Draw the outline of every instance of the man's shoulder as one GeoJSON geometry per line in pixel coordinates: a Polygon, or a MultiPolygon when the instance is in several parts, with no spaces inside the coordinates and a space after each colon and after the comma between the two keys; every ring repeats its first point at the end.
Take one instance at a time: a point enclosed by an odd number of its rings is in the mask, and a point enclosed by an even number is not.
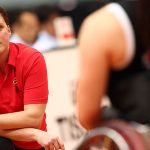
{"type": "Polygon", "coordinates": [[[24,44],[18,43],[10,43],[10,49],[12,49],[12,51],[17,51],[17,57],[16,55],[17,59],[17,62],[22,63],[26,63],[28,61],[32,61],[36,59],[37,57],[41,57],[42,55],[40,52],[33,48],[24,44]]]}
{"type": "Polygon", "coordinates": [[[14,43],[10,42],[10,49],[17,50],[19,55],[26,54],[28,55],[26,56],[31,55],[34,53],[39,53],[39,54],[41,53],[37,50],[31,47],[21,43],[14,43]]]}

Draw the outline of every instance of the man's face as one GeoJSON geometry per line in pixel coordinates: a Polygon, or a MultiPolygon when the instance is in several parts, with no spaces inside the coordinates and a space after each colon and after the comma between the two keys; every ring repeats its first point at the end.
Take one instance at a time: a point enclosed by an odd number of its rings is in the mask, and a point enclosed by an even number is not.
{"type": "Polygon", "coordinates": [[[6,24],[2,16],[0,14],[0,55],[6,50],[8,50],[9,46],[9,42],[10,34],[11,34],[9,26],[6,24]]]}

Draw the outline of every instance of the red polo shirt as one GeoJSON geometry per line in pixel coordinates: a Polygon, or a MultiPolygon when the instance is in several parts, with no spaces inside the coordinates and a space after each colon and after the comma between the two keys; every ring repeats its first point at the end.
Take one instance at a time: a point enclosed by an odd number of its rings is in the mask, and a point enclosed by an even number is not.
{"type": "MultiPolygon", "coordinates": [[[[46,65],[43,57],[41,53],[32,48],[26,46],[22,44],[18,44],[10,43],[10,50],[9,55],[8,62],[5,69],[6,73],[5,79],[4,76],[3,78],[1,72],[0,75],[0,114],[22,111],[24,109],[24,105],[31,104],[43,104],[47,103],[48,97],[48,81],[47,76],[46,65]]],[[[26,149],[36,149],[41,147],[40,145],[35,142],[24,142],[14,141],[14,144],[18,147],[26,149]]],[[[40,128],[41,130],[45,130],[46,132],[46,127],[45,116],[44,114],[43,121],[43,122],[40,128]]]]}

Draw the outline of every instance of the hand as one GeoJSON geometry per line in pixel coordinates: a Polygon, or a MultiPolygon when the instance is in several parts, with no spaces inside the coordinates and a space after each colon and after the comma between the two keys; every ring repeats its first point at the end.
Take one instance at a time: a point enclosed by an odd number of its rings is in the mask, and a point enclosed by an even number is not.
{"type": "Polygon", "coordinates": [[[65,150],[65,148],[63,142],[57,137],[52,137],[46,132],[39,130],[38,129],[35,133],[35,139],[41,146],[45,148],[45,150],[65,150]]]}

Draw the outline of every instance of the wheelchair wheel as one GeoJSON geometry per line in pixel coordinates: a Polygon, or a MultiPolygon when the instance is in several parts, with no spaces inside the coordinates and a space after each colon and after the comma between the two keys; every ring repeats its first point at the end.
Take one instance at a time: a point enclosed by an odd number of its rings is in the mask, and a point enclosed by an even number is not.
{"type": "Polygon", "coordinates": [[[124,121],[120,120],[110,120],[112,121],[107,121],[101,124],[101,126],[88,132],[88,133],[83,140],[77,149],[78,150],[147,150],[146,146],[140,134],[128,123],[124,121]]]}

